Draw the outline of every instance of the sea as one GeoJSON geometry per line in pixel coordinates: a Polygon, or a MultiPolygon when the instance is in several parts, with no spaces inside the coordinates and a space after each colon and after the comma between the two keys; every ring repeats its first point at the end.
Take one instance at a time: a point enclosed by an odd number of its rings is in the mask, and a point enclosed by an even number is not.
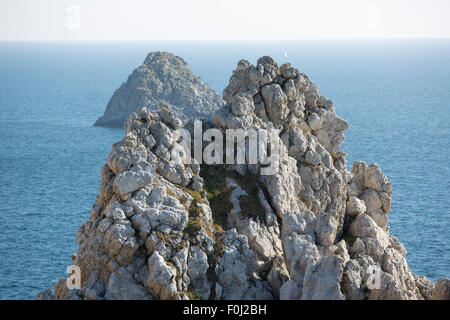
{"type": "Polygon", "coordinates": [[[141,64],[150,51],[169,51],[184,58],[195,73],[221,94],[240,58],[255,64],[258,57],[270,54],[279,64],[289,62],[310,77],[322,94],[334,101],[336,112],[350,123],[342,149],[348,154],[348,169],[355,160],[378,163],[393,185],[392,207],[389,216],[390,232],[404,244],[407,250],[407,260],[412,271],[436,281],[441,276],[450,277],[450,40],[434,39],[430,40],[379,40],[256,42],[0,42],[0,299],[33,299],[37,293],[54,285],[62,277],[66,276],[66,269],[78,247],[75,240],[77,229],[88,218],[100,186],[100,170],[106,160],[112,144],[122,138],[124,130],[94,127],[93,122],[103,114],[106,104],[113,93],[135,68],[141,64]]]}

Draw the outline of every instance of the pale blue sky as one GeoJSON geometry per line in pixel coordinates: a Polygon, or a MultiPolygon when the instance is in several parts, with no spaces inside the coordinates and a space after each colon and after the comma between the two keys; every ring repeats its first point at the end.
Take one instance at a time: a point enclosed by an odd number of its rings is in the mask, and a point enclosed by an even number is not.
{"type": "Polygon", "coordinates": [[[282,40],[308,39],[415,38],[450,38],[450,0],[311,0],[307,1],[293,0],[146,0],[0,0],[0,40],[86,40],[90,41],[109,40],[282,40]]]}

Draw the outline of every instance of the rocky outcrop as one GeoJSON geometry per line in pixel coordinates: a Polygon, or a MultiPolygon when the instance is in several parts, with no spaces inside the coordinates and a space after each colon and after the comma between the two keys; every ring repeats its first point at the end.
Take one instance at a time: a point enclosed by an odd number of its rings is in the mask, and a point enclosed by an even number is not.
{"type": "Polygon", "coordinates": [[[230,129],[271,129],[271,143],[280,145],[276,174],[262,175],[262,164],[200,165],[194,160],[187,164],[180,160],[185,154],[174,131],[181,125],[169,107],[161,105],[156,113],[144,107],[137,113],[132,113],[125,125],[126,136],[113,146],[106,165],[102,169],[101,190],[88,221],[81,226],[77,234],[79,249],[73,263],[81,270],[81,288],[67,290],[66,279],[61,279],[53,289],[37,294],[39,299],[360,299],[449,299],[449,279],[440,279],[436,285],[424,277],[413,274],[407,265],[405,247],[389,233],[388,219],[393,187],[378,165],[354,162],[350,173],[347,169],[346,154],[340,148],[348,124],[336,114],[333,103],[321,95],[309,78],[288,64],[279,66],[271,57],[261,57],[255,66],[244,60],[239,62],[223,95],[228,103],[215,113],[209,126],[224,131],[230,129]]]}
{"type": "Polygon", "coordinates": [[[183,121],[190,119],[209,119],[213,113],[223,104],[222,98],[198,77],[194,75],[188,65],[182,58],[166,52],[151,52],[147,57],[142,65],[134,70],[125,83],[118,88],[108,102],[104,115],[97,119],[94,125],[108,127],[123,127],[130,114],[138,111],[141,107],[146,107],[150,110],[156,110],[159,103],[170,104],[177,118],[183,121]]]}

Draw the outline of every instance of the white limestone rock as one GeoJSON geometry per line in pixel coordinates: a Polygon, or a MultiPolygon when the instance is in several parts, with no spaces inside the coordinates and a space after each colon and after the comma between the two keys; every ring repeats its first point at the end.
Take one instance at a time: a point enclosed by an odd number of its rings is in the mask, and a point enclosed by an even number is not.
{"type": "Polygon", "coordinates": [[[107,285],[106,290],[105,299],[110,300],[152,300],[154,299],[150,292],[143,287],[137,284],[135,280],[131,276],[127,277],[122,276],[115,272],[110,275],[107,285]]]}
{"type": "Polygon", "coordinates": [[[153,180],[155,174],[155,170],[151,165],[146,162],[140,162],[134,166],[128,171],[123,172],[117,176],[114,180],[113,188],[116,193],[120,197],[124,200],[128,199],[131,193],[145,186],[150,184],[153,180]]]}
{"type": "Polygon", "coordinates": [[[154,72],[160,58],[170,63],[171,57],[163,54],[152,55],[110,103],[119,112],[127,108],[117,107],[124,94],[139,85],[139,94],[127,97],[139,105],[125,123],[125,137],[113,146],[101,173],[102,183],[88,221],[82,224],[75,237],[80,247],[72,263],[81,269],[81,288],[68,290],[64,277],[51,289],[38,294],[39,299],[265,299],[448,299],[448,279],[439,280],[435,287],[428,279],[413,274],[407,264],[405,247],[389,233],[388,220],[392,197],[392,185],[378,165],[355,161],[349,173],[345,152],[340,149],[348,124],[336,114],[333,102],[320,94],[318,88],[307,76],[288,64],[280,66],[270,57],[261,57],[254,66],[247,60],[240,60],[223,94],[226,104],[213,113],[213,123],[207,123],[206,128],[231,129],[280,129],[270,133],[271,144],[279,143],[279,159],[273,163],[274,174],[262,175],[262,165],[224,165],[227,177],[208,174],[210,168],[195,161],[186,164],[181,160],[185,153],[177,141],[175,131],[182,123],[179,117],[180,105],[198,108],[186,117],[199,117],[206,98],[197,86],[186,86],[182,79],[187,76],[184,63],[179,63],[181,94],[176,94],[172,80],[176,70],[170,67],[154,72]],[[146,78],[164,92],[157,96],[142,83],[146,78]],[[247,183],[251,175],[258,175],[257,186],[247,183]],[[147,98],[159,106],[158,111],[144,103],[147,98]],[[160,102],[162,96],[169,96],[178,101],[160,102]]]}
{"type": "Polygon", "coordinates": [[[344,300],[345,298],[341,291],[340,284],[344,268],[344,261],[338,257],[329,256],[327,257],[323,257],[315,264],[310,264],[307,269],[303,282],[302,300],[344,300]]]}
{"type": "Polygon", "coordinates": [[[243,93],[233,97],[231,107],[231,111],[234,115],[239,116],[243,116],[248,114],[254,111],[255,108],[254,103],[252,98],[249,94],[245,93],[243,93]]]}
{"type": "Polygon", "coordinates": [[[246,236],[238,235],[236,229],[232,229],[223,236],[223,241],[226,246],[225,251],[216,268],[217,280],[222,288],[221,298],[230,300],[249,299],[272,299],[269,286],[255,275],[256,263],[252,252],[248,245],[248,240],[246,236]]]}
{"type": "Polygon", "coordinates": [[[317,216],[315,225],[315,229],[316,241],[320,244],[327,247],[331,246],[334,242],[336,238],[336,234],[338,229],[338,223],[334,217],[330,214],[322,213],[317,216]]]}
{"type": "Polygon", "coordinates": [[[196,246],[191,246],[189,252],[188,260],[187,265],[187,274],[189,277],[191,285],[196,293],[200,294],[203,300],[205,300],[209,298],[211,287],[206,275],[209,267],[207,254],[200,247],[196,246]]]}
{"type": "Polygon", "coordinates": [[[354,217],[358,215],[359,214],[365,213],[367,209],[365,203],[365,201],[358,198],[354,196],[351,196],[347,202],[346,209],[346,213],[350,216],[354,217]]]}
{"type": "Polygon", "coordinates": [[[286,119],[289,113],[289,110],[287,106],[288,99],[286,95],[279,84],[270,84],[262,87],[261,92],[268,118],[273,123],[276,128],[282,127],[282,122],[286,119]]]}
{"type": "Polygon", "coordinates": [[[108,167],[117,175],[129,169],[135,164],[147,159],[147,150],[144,145],[141,144],[136,141],[133,136],[129,136],[131,137],[126,137],[121,141],[113,145],[110,155],[108,157],[108,167]]]}
{"type": "Polygon", "coordinates": [[[322,121],[319,115],[315,113],[312,113],[308,118],[308,122],[311,129],[315,131],[321,128],[322,124],[322,121]]]}
{"type": "Polygon", "coordinates": [[[156,250],[148,260],[149,273],[146,285],[152,292],[156,296],[161,299],[166,300],[180,300],[179,292],[178,294],[175,280],[176,276],[176,271],[173,267],[168,266],[160,254],[156,250]]]}

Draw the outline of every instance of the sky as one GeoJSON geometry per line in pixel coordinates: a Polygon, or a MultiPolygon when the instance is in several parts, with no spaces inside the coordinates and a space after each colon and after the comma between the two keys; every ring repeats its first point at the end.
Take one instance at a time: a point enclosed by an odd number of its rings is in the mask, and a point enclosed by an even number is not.
{"type": "Polygon", "coordinates": [[[16,41],[104,41],[127,40],[133,41],[146,40],[198,40],[202,41],[221,40],[237,40],[242,41],[320,39],[375,39],[398,38],[450,38],[450,0],[287,0],[110,0],[0,0],[0,40],[16,41]]]}

